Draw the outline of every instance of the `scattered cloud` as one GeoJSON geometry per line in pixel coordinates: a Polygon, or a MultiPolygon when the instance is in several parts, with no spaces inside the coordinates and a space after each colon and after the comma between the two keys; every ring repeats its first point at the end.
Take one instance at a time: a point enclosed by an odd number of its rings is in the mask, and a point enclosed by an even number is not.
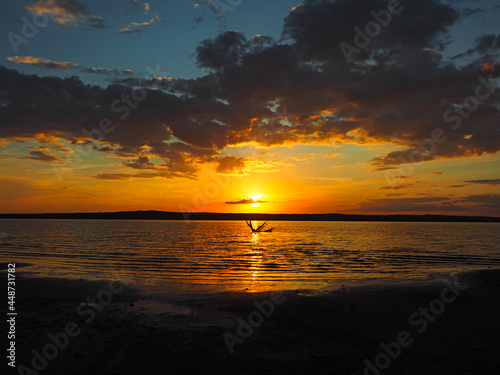
{"type": "Polygon", "coordinates": [[[31,65],[36,66],[43,69],[66,69],[75,68],[79,65],[74,63],[68,62],[60,62],[51,60],[44,58],[40,58],[29,56],[14,56],[5,58],[9,61],[14,62],[18,64],[27,64],[31,65]]]}
{"type": "Polygon", "coordinates": [[[322,156],[325,157],[329,157],[333,158],[342,157],[342,154],[340,153],[329,153],[322,156]]]}
{"type": "Polygon", "coordinates": [[[76,63],[68,62],[62,62],[56,61],[41,57],[25,56],[14,56],[10,57],[6,57],[6,60],[20,64],[26,64],[30,65],[35,66],[42,69],[70,69],[81,68],[80,72],[84,73],[97,74],[121,76],[133,75],[133,72],[131,70],[127,70],[109,69],[97,67],[84,67],[76,63]]]}
{"type": "Polygon", "coordinates": [[[138,11],[144,12],[144,14],[148,14],[151,10],[151,6],[150,3],[146,2],[145,2],[141,4],[139,0],[131,0],[132,2],[132,4],[135,10],[138,11]]]}
{"type": "Polygon", "coordinates": [[[48,146],[42,146],[34,147],[32,146],[28,147],[28,149],[38,151],[48,151],[53,150],[59,152],[68,153],[72,152],[67,148],[57,144],[51,144],[48,146]]]}
{"type": "Polygon", "coordinates": [[[196,28],[196,26],[204,22],[206,18],[206,13],[203,13],[202,15],[193,18],[193,24],[192,28],[196,28]]]}
{"type": "Polygon", "coordinates": [[[161,20],[164,24],[167,20],[162,20],[163,16],[158,14],[157,15],[148,21],[142,22],[133,22],[122,28],[118,30],[119,33],[123,33],[127,34],[134,33],[142,33],[146,27],[152,26],[154,24],[161,22],[161,20]]]}
{"type": "Polygon", "coordinates": [[[26,7],[27,10],[34,15],[41,16],[47,16],[56,23],[62,26],[87,26],[95,28],[106,28],[105,20],[101,17],[93,12],[90,8],[82,3],[78,0],[67,0],[63,2],[50,0],[40,0],[29,3],[26,7]]]}
{"type": "Polygon", "coordinates": [[[414,185],[413,183],[401,183],[403,184],[395,185],[383,186],[378,189],[380,190],[397,190],[404,189],[410,187],[414,185]]]}

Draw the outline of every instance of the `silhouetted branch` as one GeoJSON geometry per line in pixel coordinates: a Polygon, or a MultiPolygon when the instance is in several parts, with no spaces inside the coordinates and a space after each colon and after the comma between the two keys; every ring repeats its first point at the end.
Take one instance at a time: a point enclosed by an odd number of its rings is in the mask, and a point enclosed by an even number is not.
{"type": "Polygon", "coordinates": [[[255,229],[253,226],[251,222],[251,221],[246,220],[246,224],[249,226],[252,231],[252,233],[258,233],[262,231],[265,232],[273,232],[271,231],[275,228],[266,229],[268,230],[262,230],[268,225],[268,221],[265,222],[259,226],[258,225],[255,229]]]}

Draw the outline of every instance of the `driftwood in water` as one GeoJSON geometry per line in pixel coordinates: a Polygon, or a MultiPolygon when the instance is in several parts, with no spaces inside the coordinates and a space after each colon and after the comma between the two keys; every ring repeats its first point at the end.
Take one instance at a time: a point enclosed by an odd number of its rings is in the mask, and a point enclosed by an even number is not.
{"type": "Polygon", "coordinates": [[[252,231],[252,233],[267,232],[271,232],[276,228],[269,228],[265,230],[263,229],[268,225],[268,221],[265,222],[259,226],[255,228],[253,226],[251,222],[247,220],[246,223],[250,228],[252,231]]]}

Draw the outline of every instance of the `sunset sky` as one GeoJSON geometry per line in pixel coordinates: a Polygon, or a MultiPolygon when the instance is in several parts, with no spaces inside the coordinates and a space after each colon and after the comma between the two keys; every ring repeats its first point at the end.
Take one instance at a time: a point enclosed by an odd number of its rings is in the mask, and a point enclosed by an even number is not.
{"type": "Polygon", "coordinates": [[[2,2],[0,54],[0,213],[154,210],[218,212],[411,214],[500,215],[500,90],[496,87],[500,70],[500,4],[494,0],[400,0],[196,0],[107,0],[10,0],[2,2]]]}

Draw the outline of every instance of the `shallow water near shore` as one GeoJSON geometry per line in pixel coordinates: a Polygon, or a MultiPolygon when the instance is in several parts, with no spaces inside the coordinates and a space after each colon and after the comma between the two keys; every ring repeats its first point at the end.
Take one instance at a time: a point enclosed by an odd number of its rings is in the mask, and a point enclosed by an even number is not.
{"type": "Polygon", "coordinates": [[[0,259],[2,263],[15,262],[26,266],[19,268],[19,272],[38,277],[54,277],[91,280],[123,279],[144,290],[160,290],[175,293],[210,293],[242,291],[259,292],[274,290],[307,289],[318,290],[344,284],[358,284],[364,282],[395,282],[413,279],[426,279],[433,274],[453,273],[475,269],[500,267],[500,223],[336,222],[272,222],[273,233],[251,234],[245,223],[237,221],[121,221],[95,220],[16,220],[2,219],[0,223],[0,259]]]}

